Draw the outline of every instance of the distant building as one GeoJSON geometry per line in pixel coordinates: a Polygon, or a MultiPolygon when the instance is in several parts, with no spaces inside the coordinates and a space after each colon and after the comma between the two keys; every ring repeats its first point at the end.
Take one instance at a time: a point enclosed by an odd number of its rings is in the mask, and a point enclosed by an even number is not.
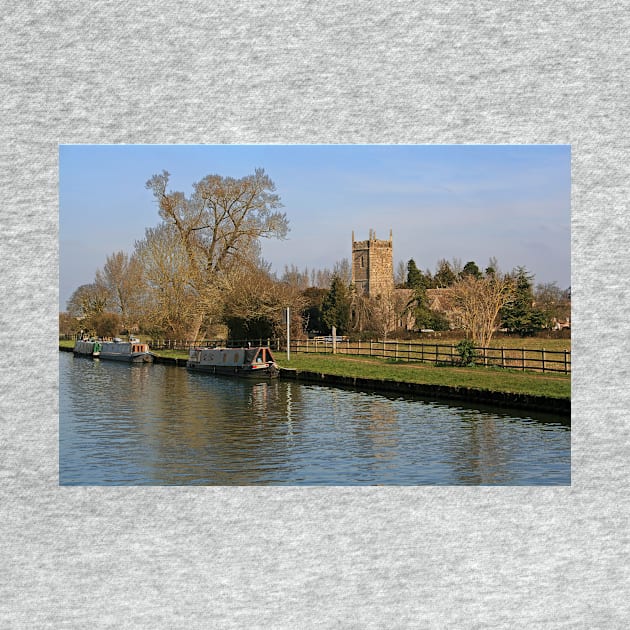
{"type": "MultiPolygon", "coordinates": [[[[410,311],[407,307],[413,297],[413,289],[395,288],[394,279],[393,250],[393,235],[391,229],[389,240],[377,240],[375,231],[370,228],[368,240],[360,241],[355,241],[354,230],[352,234],[352,281],[358,294],[373,298],[380,296],[386,296],[394,308],[395,313],[391,319],[391,329],[402,328],[409,330],[415,329],[415,321],[410,311]]],[[[430,289],[426,291],[431,309],[442,313],[451,321],[453,316],[448,304],[449,289],[430,289]]]]}
{"type": "Polygon", "coordinates": [[[370,297],[375,297],[379,295],[388,295],[394,290],[393,259],[393,239],[391,229],[389,240],[377,240],[374,230],[370,230],[368,240],[360,241],[355,241],[352,231],[352,281],[358,293],[370,297]]]}

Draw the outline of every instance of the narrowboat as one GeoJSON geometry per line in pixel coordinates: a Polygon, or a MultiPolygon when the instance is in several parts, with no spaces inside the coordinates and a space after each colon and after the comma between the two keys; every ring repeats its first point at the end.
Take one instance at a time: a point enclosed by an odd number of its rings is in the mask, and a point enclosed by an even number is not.
{"type": "Polygon", "coordinates": [[[244,348],[204,348],[194,347],[189,349],[189,355],[186,365],[190,370],[219,374],[231,375],[248,378],[276,378],[279,374],[279,368],[268,345],[244,348]]]}
{"type": "Polygon", "coordinates": [[[132,341],[128,342],[116,341],[110,341],[101,343],[99,359],[105,359],[122,361],[135,363],[152,362],[153,358],[150,353],[148,344],[132,341]]]}
{"type": "Polygon", "coordinates": [[[81,340],[77,340],[73,348],[73,354],[81,356],[98,357],[100,353],[101,347],[101,343],[97,341],[81,340]]]}

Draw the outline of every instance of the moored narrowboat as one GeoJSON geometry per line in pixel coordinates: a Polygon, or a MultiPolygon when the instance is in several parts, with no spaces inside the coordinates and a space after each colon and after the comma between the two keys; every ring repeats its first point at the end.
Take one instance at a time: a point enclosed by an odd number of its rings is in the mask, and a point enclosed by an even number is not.
{"type": "Polygon", "coordinates": [[[276,378],[279,373],[279,368],[268,345],[244,348],[204,348],[194,347],[189,349],[189,357],[186,365],[190,370],[219,374],[231,375],[248,378],[276,378]]]}
{"type": "Polygon", "coordinates": [[[101,343],[97,341],[81,340],[77,340],[73,348],[73,352],[75,355],[91,357],[99,357],[101,348],[101,343]]]}
{"type": "Polygon", "coordinates": [[[130,341],[131,342],[113,341],[111,342],[103,342],[100,349],[99,358],[103,359],[114,360],[136,363],[152,362],[153,358],[150,353],[148,344],[130,341]]]}

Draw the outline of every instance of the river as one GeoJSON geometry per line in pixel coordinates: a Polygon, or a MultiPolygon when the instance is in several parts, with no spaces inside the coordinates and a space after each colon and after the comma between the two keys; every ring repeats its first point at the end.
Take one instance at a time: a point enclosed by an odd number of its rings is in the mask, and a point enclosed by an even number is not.
{"type": "Polygon", "coordinates": [[[70,353],[60,352],[59,480],[61,485],[564,485],[570,484],[570,428],[566,418],[407,398],[279,380],[259,382],[188,372],[185,368],[163,365],[136,365],[75,357],[70,353]]]}

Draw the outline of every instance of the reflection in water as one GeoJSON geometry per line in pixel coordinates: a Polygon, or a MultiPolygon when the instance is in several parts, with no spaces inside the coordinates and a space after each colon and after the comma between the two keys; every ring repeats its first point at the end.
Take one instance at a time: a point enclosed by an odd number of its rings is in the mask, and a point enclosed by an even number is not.
{"type": "Polygon", "coordinates": [[[421,401],[285,381],[257,382],[193,373],[180,368],[160,365],[133,365],[78,358],[60,352],[60,484],[297,485],[542,484],[570,484],[570,430],[555,418],[510,415],[503,412],[421,401]]]}

